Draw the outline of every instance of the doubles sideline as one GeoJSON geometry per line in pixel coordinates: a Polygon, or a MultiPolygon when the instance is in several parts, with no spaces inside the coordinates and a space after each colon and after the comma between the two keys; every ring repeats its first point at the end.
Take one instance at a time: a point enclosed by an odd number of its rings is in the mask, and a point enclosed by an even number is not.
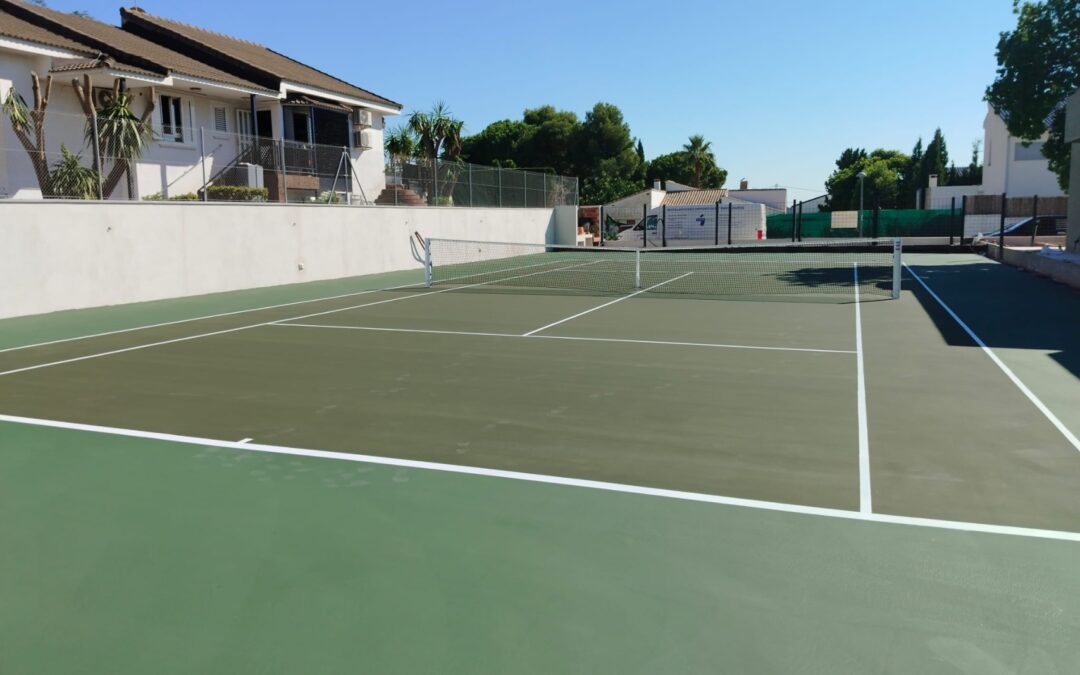
{"type": "MultiPolygon", "coordinates": [[[[281,321],[295,321],[373,306],[423,297],[497,283],[503,281],[534,276],[563,270],[568,268],[555,268],[488,281],[427,291],[411,295],[406,295],[329,310],[269,321],[265,321],[232,328],[202,333],[101,352],[23,367],[0,372],[0,377],[102,357],[160,346],[231,333],[272,324],[281,321]]],[[[389,288],[383,290],[393,290],[417,287],[417,283],[405,286],[389,288]]],[[[365,291],[358,294],[372,293],[377,291],[365,291]]],[[[315,301],[304,301],[300,304],[315,301]]]]}
{"type": "Polygon", "coordinates": [[[239,441],[225,441],[189,436],[6,415],[0,415],[0,422],[61,429],[207,447],[217,447],[245,451],[336,460],[495,478],[680,500],[821,517],[959,531],[1065,541],[1080,542],[1080,532],[1073,532],[903,516],[774,502],[566,477],[468,466],[312,449],[285,447],[251,442],[246,439],[239,441]]]}

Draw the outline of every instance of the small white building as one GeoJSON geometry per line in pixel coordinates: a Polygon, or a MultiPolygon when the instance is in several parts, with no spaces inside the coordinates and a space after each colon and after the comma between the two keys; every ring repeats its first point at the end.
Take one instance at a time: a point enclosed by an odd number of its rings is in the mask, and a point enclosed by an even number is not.
{"type": "Polygon", "coordinates": [[[1004,120],[988,105],[984,120],[983,165],[982,185],[970,186],[939,186],[936,175],[930,178],[926,201],[927,208],[939,208],[949,203],[954,196],[958,203],[963,196],[1005,194],[1011,197],[1060,197],[1065,195],[1058,183],[1056,174],[1049,170],[1048,161],[1041,152],[1046,136],[1025,146],[1024,141],[1011,135],[1004,120]]]}

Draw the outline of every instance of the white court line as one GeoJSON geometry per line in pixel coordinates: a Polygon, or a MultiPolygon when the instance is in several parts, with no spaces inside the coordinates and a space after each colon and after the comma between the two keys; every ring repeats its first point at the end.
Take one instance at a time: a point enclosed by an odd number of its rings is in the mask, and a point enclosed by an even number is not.
{"type": "Polygon", "coordinates": [[[693,274],[693,272],[688,272],[676,277],[672,278],[644,289],[639,290],[611,301],[565,318],[533,330],[524,334],[523,337],[529,337],[545,330],[604,308],[660,287],[693,274]]]}
{"type": "Polygon", "coordinates": [[[766,501],[648,487],[505,470],[312,449],[226,441],[189,436],[0,414],[0,422],[61,429],[195,445],[292,456],[301,456],[497,478],[563,486],[741,507],[762,510],[876,523],[883,523],[980,533],[1080,542],[1080,532],[1073,532],[891,515],[766,501]]]}
{"type": "Polygon", "coordinates": [[[857,401],[860,496],[860,513],[872,513],[872,500],[870,466],[867,413],[867,403],[865,379],[859,286],[858,265],[856,261],[853,265],[855,300],[855,324],[857,375],[857,401]]]}
{"type": "Polygon", "coordinates": [[[528,339],[583,341],[611,343],[717,348],[772,351],[785,351],[842,354],[856,354],[854,350],[842,350],[745,345],[733,344],[668,341],[633,339],[545,335],[527,335],[504,333],[459,331],[341,325],[274,322],[268,325],[320,329],[332,329],[382,332],[427,334],[528,339]]]}
{"type": "MultiPolygon", "coordinates": [[[[385,291],[424,287],[424,281],[414,283],[375,289],[371,289],[335,295],[251,308],[139,326],[59,339],[43,342],[0,349],[0,354],[10,352],[76,341],[168,326],[235,315],[304,304],[321,302],[385,291]]],[[[511,268],[502,271],[514,271],[551,263],[538,263],[511,268]]],[[[440,284],[475,275],[469,274],[440,280],[440,284]]]]}
{"type": "Polygon", "coordinates": [[[1077,451],[1080,451],[1080,440],[1061,421],[1020,379],[991,349],[927,284],[908,264],[904,262],[904,266],[911,275],[952,318],[1014,384],[1037,408],[1077,451]]]}
{"type": "Polygon", "coordinates": [[[250,438],[244,438],[236,442],[239,444],[246,444],[252,441],[254,439],[250,438]]]}
{"type": "MultiPolygon", "coordinates": [[[[279,322],[292,321],[368,307],[410,299],[428,297],[432,295],[496,283],[495,281],[489,281],[402,296],[351,306],[272,321],[262,322],[248,325],[144,344],[50,362],[0,372],[0,377],[102,357],[160,346],[231,333],[272,324],[279,322]]],[[[497,280],[502,281],[559,271],[559,268],[497,280]]]]}

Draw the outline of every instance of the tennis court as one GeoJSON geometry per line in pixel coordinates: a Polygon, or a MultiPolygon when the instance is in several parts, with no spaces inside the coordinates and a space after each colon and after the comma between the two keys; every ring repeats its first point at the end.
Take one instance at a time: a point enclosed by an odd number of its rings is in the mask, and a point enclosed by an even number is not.
{"type": "Polygon", "coordinates": [[[905,253],[901,285],[891,242],[650,252],[431,241],[430,270],[0,321],[0,508],[5,552],[0,555],[0,632],[5,670],[153,672],[553,672],[1075,672],[1079,667],[1080,565],[1080,366],[1080,296],[971,254],[905,253]]]}

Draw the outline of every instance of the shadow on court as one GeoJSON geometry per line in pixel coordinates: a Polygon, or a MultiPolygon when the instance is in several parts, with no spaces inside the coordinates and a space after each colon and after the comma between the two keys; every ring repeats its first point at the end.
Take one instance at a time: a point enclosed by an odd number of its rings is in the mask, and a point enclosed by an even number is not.
{"type": "MultiPolygon", "coordinates": [[[[1053,352],[1047,356],[1080,380],[1080,292],[1048,279],[972,255],[969,262],[952,258],[950,262],[927,264],[921,260],[908,263],[927,285],[991,348],[1039,350],[1053,352]]],[[[974,342],[925,289],[905,271],[904,287],[913,292],[947,343],[954,346],[977,346],[974,342]]]]}

